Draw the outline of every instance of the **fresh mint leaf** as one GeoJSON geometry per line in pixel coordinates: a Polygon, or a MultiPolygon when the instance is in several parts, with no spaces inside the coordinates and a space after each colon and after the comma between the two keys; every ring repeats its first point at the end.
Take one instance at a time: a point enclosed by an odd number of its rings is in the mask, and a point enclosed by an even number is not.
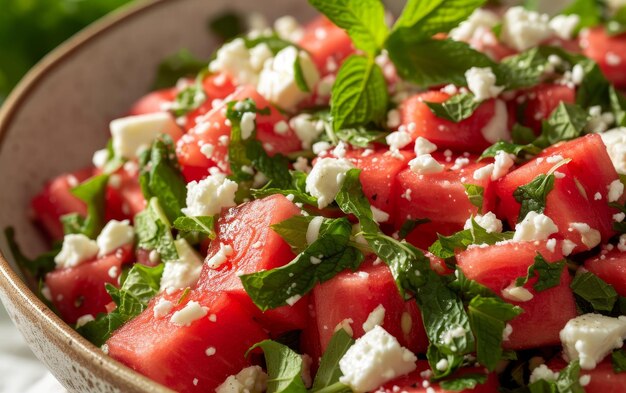
{"type": "Polygon", "coordinates": [[[105,195],[109,177],[108,175],[98,175],[88,179],[71,190],[71,193],[82,201],[86,203],[87,207],[87,216],[83,217],[76,213],[71,213],[60,217],[63,224],[65,234],[71,234],[78,233],[82,234],[94,240],[100,232],[104,225],[105,203],[105,195]]]}
{"type": "Polygon", "coordinates": [[[612,311],[618,296],[618,295],[614,288],[601,279],[596,275],[590,272],[584,272],[575,276],[570,286],[577,299],[589,305],[594,312],[607,313],[612,311]]]}
{"type": "Polygon", "coordinates": [[[201,72],[196,78],[195,82],[185,87],[177,93],[170,109],[175,117],[179,117],[183,116],[197,109],[206,101],[208,97],[204,89],[202,81],[204,77],[204,73],[201,72]]]}
{"type": "Polygon", "coordinates": [[[471,325],[476,338],[476,351],[478,362],[490,371],[493,371],[502,357],[502,350],[501,345],[503,338],[503,332],[507,322],[519,315],[523,310],[518,307],[503,301],[499,298],[493,297],[484,298],[480,294],[471,300],[468,307],[468,312],[471,325]]]}
{"type": "Polygon", "coordinates": [[[576,103],[583,108],[588,108],[598,105],[606,109],[609,105],[609,93],[611,84],[606,78],[597,64],[592,60],[583,56],[575,57],[569,60],[583,68],[583,76],[582,83],[578,87],[576,93],[576,103]]]}
{"type": "Polygon", "coordinates": [[[531,144],[521,145],[509,142],[503,141],[499,141],[485,150],[480,157],[481,160],[485,158],[495,157],[498,151],[504,151],[504,152],[518,156],[522,153],[530,155],[535,155],[541,152],[540,148],[531,144]]]}
{"type": "Polygon", "coordinates": [[[134,224],[138,242],[137,247],[146,250],[156,250],[164,261],[169,261],[178,259],[178,255],[170,228],[170,222],[161,208],[158,199],[155,197],[150,199],[146,208],[135,216],[134,224]]]}
{"type": "Polygon", "coordinates": [[[248,352],[260,347],[263,351],[267,367],[268,376],[267,393],[306,393],[307,391],[301,376],[302,374],[303,361],[301,356],[286,346],[271,340],[266,340],[252,346],[248,352]]]}
{"type": "Polygon", "coordinates": [[[457,252],[465,250],[469,246],[475,244],[487,244],[492,245],[501,241],[510,240],[513,236],[513,232],[493,233],[489,233],[483,228],[472,218],[472,228],[463,230],[449,236],[445,236],[438,234],[438,239],[429,247],[429,251],[436,256],[445,259],[450,258],[455,256],[457,252]]]}
{"type": "MultiPolygon", "coordinates": [[[[355,342],[349,334],[343,329],[338,329],[333,335],[320,361],[320,364],[311,389],[312,392],[317,392],[339,383],[339,379],[342,375],[339,365],[340,360],[348,350],[355,342]]],[[[348,390],[350,389],[346,386],[348,390]]]]}
{"type": "Polygon", "coordinates": [[[496,298],[497,296],[492,290],[476,281],[468,279],[460,268],[457,267],[455,272],[456,280],[450,283],[449,287],[455,290],[467,302],[478,296],[485,298],[496,298]]]}
{"type": "Polygon", "coordinates": [[[513,195],[516,201],[522,205],[518,216],[518,222],[522,221],[531,210],[541,214],[545,210],[548,193],[553,189],[555,180],[554,172],[560,167],[571,161],[571,159],[565,159],[556,164],[545,174],[541,174],[536,177],[529,183],[519,187],[514,191],[513,195]]]}
{"type": "Polygon", "coordinates": [[[153,83],[152,88],[153,90],[166,88],[175,86],[178,80],[185,77],[192,77],[208,67],[208,61],[196,58],[191,52],[186,49],[179,50],[179,52],[165,58],[160,64],[157,70],[157,74],[153,83]]]}
{"type": "Polygon", "coordinates": [[[235,180],[240,182],[253,180],[253,167],[263,173],[271,182],[271,186],[281,189],[289,188],[292,182],[292,178],[289,169],[289,160],[279,153],[271,157],[267,154],[260,141],[256,140],[256,119],[254,129],[250,136],[244,139],[242,134],[241,121],[246,113],[252,113],[256,115],[270,115],[270,107],[259,109],[251,98],[241,101],[232,101],[227,104],[226,118],[232,123],[231,129],[230,142],[228,147],[230,168],[235,180]]]}
{"type": "Polygon", "coordinates": [[[227,11],[209,20],[209,28],[212,33],[224,42],[228,41],[244,33],[245,31],[245,23],[241,14],[231,11],[227,11]]]}
{"type": "Polygon", "coordinates": [[[465,188],[465,192],[468,197],[471,204],[477,207],[479,212],[481,212],[483,208],[483,203],[484,187],[472,184],[463,184],[464,188],[465,188]]]}
{"type": "Polygon", "coordinates": [[[459,391],[472,390],[477,386],[486,382],[487,378],[487,374],[469,373],[461,376],[456,377],[453,379],[442,381],[439,384],[440,387],[448,391],[459,391]]]}
{"type": "Polygon", "coordinates": [[[598,1],[594,0],[573,0],[560,14],[569,15],[577,15],[580,20],[576,30],[579,31],[584,28],[594,27],[602,22],[602,9],[598,1]]]}
{"type": "Polygon", "coordinates": [[[376,56],[383,47],[388,34],[388,28],[385,21],[385,11],[383,5],[380,0],[309,0],[310,4],[323,14],[335,24],[347,32],[356,48],[361,50],[371,56],[376,56]]]}
{"type": "Polygon", "coordinates": [[[108,339],[114,331],[144,311],[147,306],[149,301],[157,294],[160,288],[160,282],[164,267],[163,263],[154,267],[149,267],[139,264],[135,264],[126,275],[119,289],[109,284],[106,287],[107,291],[111,296],[117,307],[115,310],[107,314],[101,314],[93,321],[89,322],[77,329],[81,335],[97,346],[103,345],[108,339]]]}
{"type": "Polygon", "coordinates": [[[384,144],[386,143],[385,138],[389,133],[381,130],[373,129],[363,126],[359,126],[335,130],[332,123],[332,118],[329,111],[325,110],[315,112],[314,118],[324,123],[324,127],[326,131],[321,137],[321,141],[328,141],[333,145],[335,145],[342,141],[352,146],[360,148],[371,148],[373,142],[384,144]]]}
{"type": "Polygon", "coordinates": [[[398,233],[398,238],[402,239],[406,238],[417,226],[430,222],[431,220],[427,218],[423,218],[425,219],[407,219],[402,225],[398,233]]]}
{"type": "Polygon", "coordinates": [[[262,35],[254,38],[246,37],[242,38],[244,39],[245,46],[249,49],[253,48],[258,45],[263,44],[267,45],[273,55],[275,55],[282,50],[290,46],[294,46],[300,49],[299,47],[290,41],[284,40],[274,33],[270,35],[262,35]]]}
{"type": "Polygon", "coordinates": [[[547,147],[561,141],[565,141],[577,138],[581,136],[588,119],[588,113],[578,105],[569,104],[561,102],[547,120],[543,121],[542,126],[542,134],[533,144],[542,147],[547,147]]]}
{"type": "Polygon", "coordinates": [[[387,85],[381,69],[371,58],[354,55],[348,58],[341,66],[332,89],[331,102],[331,112],[334,130],[364,125],[373,122],[381,124],[386,115],[388,99],[387,85]]]}
{"type": "Polygon", "coordinates": [[[618,349],[614,351],[613,351],[611,356],[612,364],[613,371],[616,373],[621,373],[626,372],[626,352],[622,349],[618,349]]]}
{"type": "Polygon", "coordinates": [[[409,37],[413,40],[425,40],[430,38],[436,34],[442,32],[446,33],[451,29],[469,17],[474,10],[482,6],[486,0],[434,0],[430,1],[412,0],[408,0],[400,16],[393,27],[395,34],[401,34],[409,37]]]}
{"type": "Polygon", "coordinates": [[[534,259],[534,263],[529,267],[526,276],[518,278],[515,285],[519,287],[524,285],[531,279],[537,275],[537,281],[532,285],[535,291],[539,292],[558,286],[560,283],[563,270],[566,265],[566,261],[564,259],[559,261],[550,263],[538,252],[534,259]]]}
{"type": "Polygon", "coordinates": [[[349,245],[352,227],[349,221],[345,218],[338,218],[333,220],[321,228],[317,239],[311,244],[293,260],[286,265],[273,269],[240,276],[244,288],[258,307],[263,311],[294,302],[313,288],[315,284],[326,281],[332,278],[338,273],[346,269],[357,270],[363,259],[363,254],[355,248],[349,245]]]}
{"type": "Polygon", "coordinates": [[[158,197],[160,206],[170,222],[172,222],[182,215],[181,209],[186,206],[186,182],[182,174],[176,157],[174,144],[172,140],[169,136],[164,134],[155,140],[150,148],[141,154],[139,160],[140,171],[139,180],[142,192],[147,201],[154,197],[158,197]]]}
{"type": "Polygon", "coordinates": [[[216,235],[214,228],[215,217],[211,216],[203,216],[191,217],[181,216],[176,219],[173,224],[174,228],[180,231],[189,232],[197,232],[206,235],[211,239],[215,239],[216,235]]]}
{"type": "Polygon", "coordinates": [[[535,86],[540,83],[545,79],[546,67],[553,67],[549,61],[549,56],[562,54],[562,50],[547,46],[538,46],[530,49],[524,52],[506,58],[493,70],[497,74],[498,82],[508,90],[515,90],[535,86]]]}
{"type": "MultiPolygon", "coordinates": [[[[311,221],[317,216],[305,216],[297,215],[271,226],[271,228],[285,240],[298,254],[304,251],[309,245],[307,239],[307,232],[311,221]]],[[[330,222],[320,216],[318,219],[324,220],[320,226],[320,231],[323,224],[330,222]]]]}
{"type": "MultiPolygon", "coordinates": [[[[531,128],[523,126],[518,123],[515,123],[512,128],[511,133],[512,140],[514,144],[523,144],[521,145],[531,144],[536,138],[534,132],[531,128]]],[[[536,152],[531,151],[527,151],[527,154],[536,155],[541,149],[534,147],[537,149],[536,152]]]]}
{"type": "Polygon", "coordinates": [[[557,391],[560,393],[585,393],[585,389],[581,386],[580,381],[580,366],[578,361],[573,361],[565,368],[560,371],[558,378],[556,382],[557,391]]]}
{"type": "Polygon", "coordinates": [[[495,67],[496,65],[488,56],[471,48],[468,44],[448,39],[429,39],[416,43],[406,40],[402,37],[391,35],[388,41],[387,47],[390,58],[394,63],[399,74],[402,78],[424,88],[452,83],[458,86],[464,86],[468,83],[465,78],[465,72],[472,67],[495,67]]]}
{"type": "Polygon", "coordinates": [[[17,267],[23,272],[27,272],[34,281],[46,275],[45,274],[54,270],[56,266],[54,259],[56,255],[60,252],[61,244],[54,245],[53,249],[38,256],[32,260],[24,255],[15,238],[15,231],[13,227],[7,227],[4,232],[7,244],[17,267]]]}
{"type": "Polygon", "coordinates": [[[300,59],[300,55],[297,55],[294,64],[294,75],[296,83],[301,92],[310,92],[310,89],[305,79],[301,65],[300,59]]]}
{"type": "Polygon", "coordinates": [[[440,103],[426,102],[425,103],[436,116],[443,119],[457,123],[470,117],[481,103],[476,100],[474,95],[470,93],[461,93],[453,96],[444,102],[440,103]]]}

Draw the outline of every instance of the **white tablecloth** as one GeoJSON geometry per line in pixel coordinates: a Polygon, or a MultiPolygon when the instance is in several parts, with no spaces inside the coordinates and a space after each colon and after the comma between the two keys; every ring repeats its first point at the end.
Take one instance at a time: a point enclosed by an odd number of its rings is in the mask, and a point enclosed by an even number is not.
{"type": "Polygon", "coordinates": [[[24,340],[10,320],[2,305],[0,305],[0,393],[66,393],[66,391],[47,370],[43,364],[34,356],[27,346],[24,340]]]}

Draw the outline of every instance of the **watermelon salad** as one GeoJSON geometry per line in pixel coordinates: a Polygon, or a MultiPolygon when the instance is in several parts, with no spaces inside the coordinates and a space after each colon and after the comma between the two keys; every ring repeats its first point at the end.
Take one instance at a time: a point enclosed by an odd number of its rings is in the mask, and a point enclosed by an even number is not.
{"type": "Polygon", "coordinates": [[[20,251],[11,228],[6,231],[13,255],[52,310],[111,358],[176,391],[229,393],[442,392],[626,392],[626,211],[624,189],[626,160],[626,10],[619,1],[576,0],[558,15],[548,16],[528,5],[509,7],[477,0],[407,1],[403,12],[394,18],[378,0],[308,0],[322,15],[303,25],[288,15],[269,25],[257,14],[246,21],[231,13],[210,23],[225,43],[205,62],[184,51],[165,60],[159,69],[154,91],[139,99],[124,116],[110,122],[110,144],[93,154],[93,165],[51,179],[32,200],[33,217],[53,242],[50,251],[31,260],[20,251]]]}

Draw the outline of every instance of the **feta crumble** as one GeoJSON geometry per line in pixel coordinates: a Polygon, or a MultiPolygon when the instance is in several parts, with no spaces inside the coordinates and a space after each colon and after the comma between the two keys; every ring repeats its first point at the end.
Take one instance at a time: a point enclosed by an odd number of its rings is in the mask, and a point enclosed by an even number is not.
{"type": "Polygon", "coordinates": [[[494,163],[494,168],[491,177],[494,181],[506,175],[514,164],[514,160],[515,156],[504,151],[500,150],[496,154],[494,158],[495,162],[494,163]]]}
{"type": "Polygon", "coordinates": [[[234,198],[238,187],[237,183],[228,179],[222,174],[213,174],[200,181],[193,181],[187,184],[187,194],[186,201],[187,207],[181,209],[182,213],[190,217],[199,216],[211,216],[220,213],[223,207],[232,207],[236,205],[234,198]]]}
{"type": "Polygon", "coordinates": [[[98,256],[103,256],[108,254],[120,247],[124,245],[133,243],[135,234],[134,229],[130,224],[129,220],[117,221],[119,220],[111,220],[106,224],[97,238],[96,242],[99,248],[98,256]]]}
{"type": "Polygon", "coordinates": [[[608,131],[600,135],[606,147],[609,156],[613,165],[618,173],[623,175],[626,174],[626,127],[620,127],[608,131]]]}
{"type": "MultiPolygon", "coordinates": [[[[487,233],[501,233],[503,229],[503,224],[496,216],[493,212],[488,212],[483,215],[477,215],[473,217],[474,221],[481,227],[487,231],[487,233]]],[[[469,218],[464,225],[464,229],[472,229],[472,218],[469,218]]]]}
{"type": "Polygon", "coordinates": [[[618,179],[610,183],[608,187],[608,194],[607,196],[608,202],[615,202],[619,200],[623,194],[624,190],[624,184],[618,179]]]}
{"type": "Polygon", "coordinates": [[[420,136],[416,139],[414,147],[414,151],[417,157],[418,156],[429,154],[434,152],[437,150],[437,146],[425,138],[420,136]]]}
{"type": "Polygon", "coordinates": [[[82,234],[69,234],[64,236],[62,247],[60,252],[56,255],[54,259],[57,269],[64,268],[74,267],[97,256],[99,249],[97,243],[93,240],[82,234]]]}
{"type": "Polygon", "coordinates": [[[153,309],[153,314],[155,318],[163,318],[168,315],[171,311],[173,309],[174,305],[173,303],[165,299],[162,298],[158,300],[153,309]]]}
{"type": "Polygon", "coordinates": [[[371,208],[373,219],[378,223],[383,223],[388,221],[390,217],[390,215],[382,210],[379,209],[372,205],[371,208]]]}
{"type": "Polygon", "coordinates": [[[558,232],[558,228],[550,218],[543,214],[539,214],[534,211],[530,211],[522,221],[515,225],[515,232],[513,237],[513,241],[528,241],[545,240],[551,235],[558,232]]]}
{"type": "Polygon", "coordinates": [[[441,172],[444,170],[444,166],[442,165],[429,154],[425,154],[417,156],[408,163],[412,172],[422,175],[427,174],[432,174],[441,172]]]}
{"type": "Polygon", "coordinates": [[[320,135],[324,130],[323,126],[319,126],[319,121],[313,120],[310,114],[300,114],[290,118],[290,124],[296,135],[302,144],[302,148],[306,150],[311,148],[312,144],[320,135]]]}
{"type": "Polygon", "coordinates": [[[601,240],[601,235],[599,231],[590,227],[587,223],[570,223],[568,230],[571,231],[578,231],[580,234],[582,243],[590,249],[600,244],[601,240]]]}
{"type": "Polygon", "coordinates": [[[501,33],[500,38],[508,46],[521,52],[536,46],[553,35],[553,31],[550,27],[550,20],[548,15],[524,9],[522,6],[517,6],[508,9],[503,18],[501,33]]]}
{"type": "Polygon", "coordinates": [[[366,320],[362,326],[364,331],[367,332],[371,331],[375,326],[382,326],[384,319],[386,310],[382,304],[379,304],[368,316],[366,320]]]}
{"type": "Polygon", "coordinates": [[[229,257],[233,255],[234,251],[232,246],[221,243],[219,245],[220,249],[210,258],[205,262],[211,269],[216,269],[227,261],[229,257]]]}
{"type": "Polygon", "coordinates": [[[474,94],[476,101],[482,101],[496,97],[504,90],[504,88],[496,85],[496,77],[493,71],[490,67],[481,68],[477,67],[473,67],[465,72],[465,78],[466,78],[469,90],[474,94]]]}
{"type": "Polygon", "coordinates": [[[459,24],[460,25],[450,31],[450,36],[453,40],[469,42],[478,35],[485,31],[488,31],[500,23],[500,18],[494,12],[479,8],[478,7],[469,17],[469,18],[459,24]]]}
{"type": "Polygon", "coordinates": [[[563,345],[564,354],[569,361],[579,360],[581,368],[585,370],[590,370],[595,368],[597,364],[613,350],[623,346],[623,340],[626,339],[626,317],[622,316],[615,318],[605,316],[598,314],[591,313],[582,315],[570,320],[560,332],[560,338],[563,345]]]}
{"type": "Polygon", "coordinates": [[[376,326],[356,341],[339,361],[339,366],[343,374],[339,381],[349,386],[356,392],[365,392],[373,390],[385,383],[399,376],[407,374],[416,369],[416,356],[410,351],[400,345],[396,339],[380,326],[376,326]]]}
{"type": "Polygon", "coordinates": [[[320,209],[325,207],[332,203],[335,197],[339,191],[344,181],[346,172],[354,167],[351,162],[345,159],[323,158],[316,163],[306,180],[306,191],[318,199],[318,206],[320,209]]]}
{"type": "Polygon", "coordinates": [[[176,325],[181,326],[190,326],[194,322],[202,318],[207,315],[208,311],[207,307],[202,307],[198,302],[194,301],[189,301],[182,310],[175,311],[171,318],[170,322],[176,325]]]}
{"type": "Polygon", "coordinates": [[[516,286],[514,280],[510,285],[502,290],[501,293],[503,298],[517,302],[524,302],[532,300],[534,296],[529,290],[521,286],[516,286]]]}
{"type": "Polygon", "coordinates": [[[510,138],[508,130],[508,112],[506,104],[504,101],[497,99],[495,102],[495,112],[493,118],[482,128],[481,132],[485,140],[492,144],[502,140],[509,140],[510,138]]]}
{"type": "Polygon", "coordinates": [[[168,134],[175,139],[182,135],[182,131],[169,113],[163,112],[157,112],[155,113],[145,114],[121,118],[114,120],[110,124],[110,130],[112,138],[112,145],[115,156],[130,159],[136,158],[142,151],[149,147],[156,138],[161,134],[168,134]]]}
{"type": "Polygon", "coordinates": [[[184,238],[173,241],[179,257],[177,260],[169,261],[165,263],[163,272],[160,283],[161,291],[186,288],[193,286],[197,283],[202,270],[203,260],[199,254],[193,249],[184,238]]]}
{"type": "Polygon", "coordinates": [[[227,377],[225,381],[215,389],[215,393],[263,393],[267,388],[267,381],[268,377],[260,366],[251,366],[241,370],[238,374],[227,377]]]}

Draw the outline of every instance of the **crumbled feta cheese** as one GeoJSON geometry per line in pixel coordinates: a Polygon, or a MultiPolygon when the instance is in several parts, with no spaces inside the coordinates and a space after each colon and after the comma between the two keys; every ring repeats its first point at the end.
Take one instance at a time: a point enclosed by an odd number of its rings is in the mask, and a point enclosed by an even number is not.
{"type": "Polygon", "coordinates": [[[557,381],[559,374],[559,372],[555,372],[548,368],[545,364],[541,364],[532,371],[529,382],[533,383],[539,380],[545,380],[550,382],[557,381]]]}
{"type": "Polygon", "coordinates": [[[427,174],[432,174],[441,172],[444,170],[444,166],[442,165],[429,154],[425,154],[417,156],[408,163],[412,172],[422,175],[427,174]]]}
{"type": "Polygon", "coordinates": [[[307,229],[306,236],[307,244],[311,244],[318,239],[321,226],[324,221],[324,216],[315,216],[309,223],[307,229]]]}
{"type": "Polygon", "coordinates": [[[187,184],[186,208],[180,209],[184,214],[191,217],[198,216],[211,216],[220,213],[222,208],[235,206],[235,194],[238,188],[238,183],[228,179],[222,174],[213,174],[200,181],[193,181],[187,184]]]}
{"type": "Polygon", "coordinates": [[[556,239],[548,239],[546,243],[546,248],[551,252],[555,252],[556,247],[556,243],[557,243],[556,239]]]}
{"type": "Polygon", "coordinates": [[[409,133],[405,131],[401,130],[399,131],[394,131],[387,135],[385,139],[388,145],[389,145],[390,151],[398,151],[406,146],[411,143],[412,139],[409,133]]]}
{"type": "Polygon", "coordinates": [[[591,375],[583,375],[579,377],[579,381],[580,385],[584,387],[588,385],[591,381],[591,375]]]}
{"type": "Polygon", "coordinates": [[[330,143],[329,143],[325,141],[321,141],[313,144],[311,148],[312,148],[313,153],[319,156],[325,154],[331,147],[330,143]]]}
{"type": "Polygon", "coordinates": [[[323,127],[318,127],[318,122],[312,119],[310,114],[301,114],[291,118],[290,123],[291,126],[299,140],[301,141],[303,149],[310,149],[313,143],[320,135],[324,131],[323,127]]]}
{"type": "Polygon", "coordinates": [[[268,375],[258,366],[251,366],[241,370],[238,374],[229,376],[224,382],[215,389],[215,393],[263,393],[267,388],[267,383],[268,375]]]}
{"type": "MultiPolygon", "coordinates": [[[[503,229],[503,224],[496,216],[493,212],[488,212],[484,215],[477,215],[473,217],[474,221],[481,227],[487,231],[487,233],[501,233],[503,229]]],[[[464,225],[464,229],[472,229],[472,218],[469,218],[464,225]]]]}
{"type": "Polygon", "coordinates": [[[443,358],[444,359],[441,359],[436,363],[435,368],[440,371],[444,371],[448,369],[449,365],[449,363],[447,359],[443,358]]]}
{"type": "Polygon", "coordinates": [[[610,112],[602,112],[602,106],[593,106],[588,109],[589,117],[587,123],[584,128],[584,130],[590,133],[602,133],[608,130],[610,126],[614,125],[615,119],[614,115],[610,112]]]}
{"type": "Polygon", "coordinates": [[[494,168],[495,168],[495,164],[491,163],[474,171],[473,176],[474,180],[484,180],[493,176],[494,168]]]}
{"type": "Polygon", "coordinates": [[[79,328],[85,325],[90,322],[95,321],[95,319],[93,315],[89,314],[85,315],[84,315],[78,318],[76,322],[76,328],[79,328]]]}
{"type": "Polygon", "coordinates": [[[163,298],[160,298],[153,308],[153,314],[155,318],[162,318],[166,316],[170,313],[174,306],[172,302],[167,300],[163,298]]]}
{"type": "Polygon", "coordinates": [[[508,112],[507,107],[504,101],[498,99],[495,102],[495,113],[491,120],[482,128],[481,132],[485,140],[491,143],[495,143],[502,140],[506,140],[510,139],[508,128],[508,112]]]}
{"type": "Polygon", "coordinates": [[[400,113],[397,109],[393,109],[387,112],[387,127],[390,129],[396,129],[401,123],[401,118],[400,113]]]}
{"type": "Polygon", "coordinates": [[[145,114],[126,117],[113,120],[110,124],[110,130],[112,138],[112,144],[113,150],[116,156],[130,159],[136,158],[142,151],[149,147],[156,137],[161,134],[169,134],[172,138],[178,139],[183,133],[171,115],[165,112],[157,112],[155,113],[145,114]]]}
{"type": "Polygon", "coordinates": [[[346,172],[354,167],[351,162],[345,159],[325,158],[317,161],[315,165],[306,180],[306,191],[318,199],[318,206],[320,209],[325,207],[332,203],[344,181],[346,172]]]}
{"type": "Polygon", "coordinates": [[[167,261],[164,266],[164,270],[161,278],[160,285],[161,291],[186,288],[193,286],[197,283],[199,277],[202,269],[203,261],[201,257],[189,244],[184,238],[173,241],[178,254],[178,260],[167,261]]]}
{"type": "Polygon", "coordinates": [[[401,316],[401,328],[404,335],[408,336],[411,332],[413,325],[413,321],[410,313],[406,312],[403,312],[401,316]]]}
{"type": "Polygon", "coordinates": [[[564,256],[568,256],[572,253],[571,252],[576,248],[577,244],[568,239],[565,239],[562,244],[562,252],[564,256]]]}
{"type": "Polygon", "coordinates": [[[545,240],[551,235],[558,232],[558,228],[550,218],[543,214],[539,214],[534,211],[530,211],[522,221],[515,225],[515,233],[513,237],[513,241],[526,241],[545,240]]]}
{"type": "Polygon", "coordinates": [[[399,344],[396,338],[391,335],[380,326],[376,326],[356,341],[339,361],[339,366],[343,374],[339,381],[349,386],[356,392],[367,392],[375,389],[386,382],[415,370],[417,358],[413,353],[399,344]]]}
{"type": "Polygon", "coordinates": [[[465,78],[466,78],[469,90],[473,93],[476,101],[482,101],[496,97],[503,91],[503,87],[496,86],[496,77],[491,68],[487,67],[483,68],[473,67],[465,72],[465,78]]]}
{"type": "Polygon", "coordinates": [[[374,206],[371,206],[371,210],[373,215],[373,219],[378,223],[383,223],[388,221],[390,216],[390,215],[382,210],[379,209],[374,206]]]}
{"type": "Polygon", "coordinates": [[[207,315],[208,311],[207,307],[202,307],[198,302],[194,301],[189,301],[185,307],[175,312],[172,316],[170,320],[173,324],[180,326],[190,326],[194,322],[202,318],[207,315]]]}
{"type": "Polygon", "coordinates": [[[249,139],[256,127],[255,123],[256,119],[256,113],[250,112],[245,112],[242,117],[240,124],[241,130],[241,138],[245,140],[245,139],[249,139]]]}
{"type": "Polygon", "coordinates": [[[553,32],[549,24],[550,20],[548,15],[527,10],[520,6],[516,6],[508,9],[503,18],[502,27],[500,37],[503,42],[510,47],[521,52],[536,46],[552,36],[553,32]]]}
{"type": "Polygon", "coordinates": [[[102,150],[98,150],[93,154],[92,161],[93,165],[97,168],[103,168],[109,159],[109,153],[108,149],[100,149],[102,150]]]}
{"type": "Polygon", "coordinates": [[[454,40],[468,42],[470,41],[479,34],[483,33],[484,31],[488,31],[500,23],[500,18],[494,12],[479,8],[478,7],[469,17],[469,18],[459,24],[460,25],[450,31],[450,37],[454,40]]]}
{"type": "Polygon", "coordinates": [[[277,35],[282,39],[287,41],[296,42],[300,41],[304,34],[304,29],[293,16],[287,15],[279,18],[274,22],[274,29],[277,35]]]}
{"type": "Polygon", "coordinates": [[[580,22],[580,17],[575,14],[565,15],[557,15],[550,20],[549,25],[552,30],[556,36],[565,40],[568,40],[573,38],[576,29],[580,22]]]}
{"type": "Polygon", "coordinates": [[[623,194],[624,190],[624,184],[618,179],[610,183],[608,187],[608,194],[607,196],[608,202],[615,202],[619,200],[623,194]]]}
{"type": "Polygon", "coordinates": [[[613,318],[598,314],[591,313],[582,315],[570,320],[560,332],[560,338],[563,345],[564,354],[569,361],[579,360],[581,368],[585,370],[589,370],[594,369],[599,362],[614,349],[621,348],[626,337],[626,317],[613,318]]]}
{"type": "Polygon", "coordinates": [[[228,260],[228,259],[234,252],[232,246],[220,243],[220,249],[210,258],[205,262],[211,269],[216,269],[228,260]]]}
{"type": "Polygon", "coordinates": [[[626,174],[626,127],[620,127],[608,131],[604,133],[600,134],[605,145],[609,156],[616,170],[620,174],[626,174]]]}
{"type": "Polygon", "coordinates": [[[366,320],[362,325],[364,332],[368,332],[376,326],[382,326],[384,319],[386,310],[382,304],[379,304],[368,316],[366,320]]]}
{"type": "Polygon", "coordinates": [[[612,217],[615,222],[622,222],[626,218],[626,214],[622,212],[621,212],[613,215],[612,217]]]}
{"type": "Polygon", "coordinates": [[[256,73],[260,72],[262,69],[264,64],[268,59],[272,58],[273,54],[269,46],[265,43],[260,43],[254,47],[249,50],[249,63],[252,70],[256,73]]]}
{"type": "Polygon", "coordinates": [[[496,154],[494,158],[495,162],[494,163],[494,169],[490,179],[494,180],[494,181],[502,177],[508,173],[510,168],[514,165],[514,160],[515,156],[504,151],[500,150],[496,154]]]}
{"type": "Polygon", "coordinates": [[[426,139],[426,138],[421,137],[421,136],[417,138],[415,142],[414,149],[416,156],[419,156],[429,154],[434,152],[437,150],[437,146],[426,139]]]}
{"type": "MultiPolygon", "coordinates": [[[[257,85],[259,77],[258,72],[251,64],[250,57],[250,52],[246,46],[245,41],[241,38],[236,38],[222,46],[217,52],[214,60],[209,65],[209,70],[214,73],[225,73],[231,76],[239,84],[246,84],[257,85]]],[[[260,62],[259,58],[256,62],[260,62]]]]}
{"type": "Polygon", "coordinates": [[[514,280],[510,285],[502,290],[501,293],[503,298],[517,302],[525,302],[533,299],[533,294],[527,289],[521,286],[516,286],[514,280]]]}
{"type": "Polygon", "coordinates": [[[277,122],[274,127],[274,132],[280,135],[285,135],[289,130],[289,126],[286,121],[282,120],[278,122],[277,122]]]}
{"type": "Polygon", "coordinates": [[[298,157],[294,163],[293,166],[294,169],[301,172],[308,173],[313,169],[309,166],[308,161],[305,157],[298,157]]]}
{"type": "Polygon", "coordinates": [[[581,240],[583,244],[589,248],[592,248],[600,244],[601,240],[601,235],[599,231],[590,227],[587,223],[569,223],[569,230],[572,231],[574,230],[579,232],[581,235],[581,240]]]}
{"type": "Polygon", "coordinates": [[[258,92],[267,99],[282,109],[290,111],[294,110],[299,103],[311,94],[301,90],[296,80],[295,65],[298,60],[302,73],[303,78],[310,91],[316,85],[320,78],[320,75],[314,63],[307,52],[301,51],[291,45],[276,54],[275,58],[266,61],[264,67],[259,76],[258,92]]]}
{"type": "Polygon", "coordinates": [[[507,323],[503,331],[502,340],[504,341],[508,341],[513,331],[513,329],[511,325],[507,323]]]}
{"type": "Polygon", "coordinates": [[[118,221],[116,220],[111,220],[106,224],[97,238],[96,242],[99,248],[99,256],[103,256],[108,254],[120,247],[127,244],[132,244],[134,240],[134,229],[130,224],[129,220],[118,221]]]}
{"type": "Polygon", "coordinates": [[[64,237],[61,251],[56,255],[54,259],[57,268],[66,268],[78,266],[80,264],[97,256],[99,248],[96,241],[90,239],[86,236],[82,234],[69,234],[64,237]]]}

